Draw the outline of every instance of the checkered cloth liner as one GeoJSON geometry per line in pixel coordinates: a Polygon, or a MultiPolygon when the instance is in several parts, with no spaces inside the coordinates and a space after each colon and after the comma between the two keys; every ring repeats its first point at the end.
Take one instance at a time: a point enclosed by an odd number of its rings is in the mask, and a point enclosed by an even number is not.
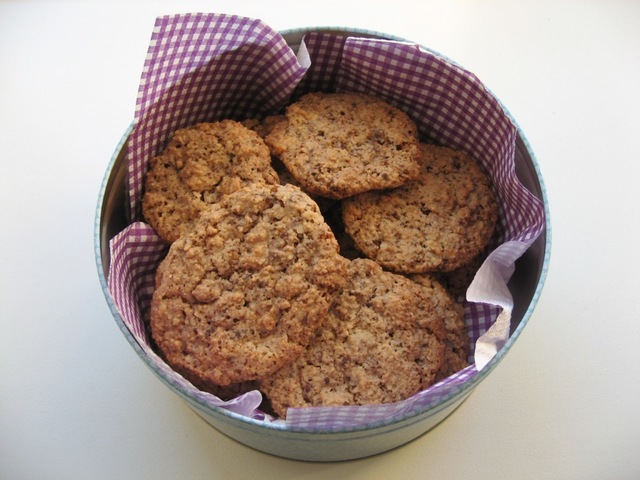
{"type": "Polygon", "coordinates": [[[134,222],[109,242],[111,263],[107,283],[108,289],[124,317],[127,325],[135,339],[141,344],[148,344],[149,340],[145,328],[145,317],[155,285],[154,273],[160,260],[164,257],[168,249],[167,245],[160,239],[152,228],[141,222],[134,222]]]}
{"type": "Polygon", "coordinates": [[[343,50],[348,37],[333,34],[329,34],[322,32],[311,32],[305,35],[304,42],[306,47],[311,61],[311,63],[305,75],[295,89],[292,101],[296,100],[305,93],[314,91],[331,92],[336,91],[336,84],[340,67],[343,50]]]}
{"type": "MultiPolygon", "coordinates": [[[[226,402],[199,391],[170,369],[150,348],[144,320],[153,290],[155,268],[166,252],[166,247],[149,226],[139,221],[143,179],[149,159],[162,150],[175,130],[196,122],[230,118],[242,119],[278,112],[289,102],[308,91],[356,91],[377,95],[407,112],[417,124],[423,140],[446,145],[465,151],[482,163],[491,176],[500,200],[500,218],[496,246],[508,241],[530,245],[544,229],[544,211],[542,203],[521,185],[515,174],[514,158],[517,129],[494,97],[475,76],[449,61],[417,45],[405,42],[348,37],[322,32],[308,33],[303,40],[311,61],[309,68],[302,67],[282,37],[259,21],[240,17],[211,14],[189,14],[158,18],[141,79],[133,131],[129,140],[129,166],[128,189],[132,224],[111,241],[111,260],[108,287],[125,323],[153,364],[187,395],[207,404],[221,406],[260,419],[264,418],[261,412],[251,410],[256,398],[226,402]]],[[[379,421],[388,422],[436,404],[456,392],[478,372],[472,366],[403,402],[382,406],[291,409],[286,424],[292,428],[331,431],[346,430],[379,421]]],[[[499,309],[493,305],[467,302],[465,309],[472,351],[476,341],[496,319],[499,309]]],[[[507,262],[514,263],[518,256],[514,254],[507,262]]]]}
{"type": "Polygon", "coordinates": [[[293,89],[306,70],[298,64],[295,56],[282,37],[260,21],[236,16],[190,14],[157,18],[141,79],[135,113],[135,125],[129,143],[130,160],[129,165],[128,190],[132,219],[140,219],[140,198],[148,159],[162,151],[174,130],[199,122],[220,120],[226,118],[240,119],[261,116],[282,107],[289,98],[293,89]]]}

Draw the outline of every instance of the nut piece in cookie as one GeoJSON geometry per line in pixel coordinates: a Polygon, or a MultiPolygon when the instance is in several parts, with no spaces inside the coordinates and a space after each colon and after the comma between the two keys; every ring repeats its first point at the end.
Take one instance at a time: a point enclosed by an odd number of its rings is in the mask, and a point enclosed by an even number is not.
{"type": "Polygon", "coordinates": [[[338,199],[369,190],[397,187],[416,177],[420,171],[416,158],[418,151],[417,127],[405,113],[381,99],[369,95],[353,93],[309,93],[288,107],[285,113],[286,121],[275,122],[265,140],[273,155],[279,158],[304,189],[311,194],[338,199]]]}
{"type": "Polygon", "coordinates": [[[402,400],[433,384],[443,365],[445,336],[444,327],[433,300],[424,288],[403,276],[383,271],[381,267],[369,259],[355,259],[349,263],[348,283],[338,294],[334,303],[311,343],[299,358],[272,375],[258,382],[260,388],[270,401],[275,413],[284,418],[288,407],[360,405],[386,403],[402,400]]]}
{"type": "Polygon", "coordinates": [[[255,184],[228,195],[204,211],[192,229],[173,243],[168,254],[157,270],[156,287],[150,308],[150,323],[152,336],[162,356],[174,369],[201,389],[211,385],[227,386],[264,377],[296,359],[308,344],[332,303],[335,292],[344,285],[347,261],[337,253],[338,244],[314,202],[297,187],[255,184]]]}
{"type": "Polygon", "coordinates": [[[469,262],[486,247],[494,231],[498,214],[498,204],[491,187],[490,180],[479,164],[465,154],[448,148],[425,144],[420,144],[420,154],[421,174],[416,180],[392,190],[366,192],[342,201],[342,213],[346,231],[353,239],[358,249],[387,269],[401,273],[421,273],[439,271],[451,271],[469,262]]]}
{"type": "Polygon", "coordinates": [[[268,149],[258,134],[232,120],[210,123],[202,123],[176,131],[163,153],[151,159],[149,170],[145,179],[145,191],[142,201],[143,215],[159,236],[169,243],[173,242],[187,230],[207,206],[218,201],[224,196],[252,183],[278,184],[278,176],[271,166],[271,157],[268,149]]]}

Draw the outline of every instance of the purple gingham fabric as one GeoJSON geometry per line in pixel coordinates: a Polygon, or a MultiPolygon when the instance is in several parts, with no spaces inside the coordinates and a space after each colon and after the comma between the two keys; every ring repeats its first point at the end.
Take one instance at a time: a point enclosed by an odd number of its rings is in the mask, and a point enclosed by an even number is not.
{"type": "Polygon", "coordinates": [[[149,340],[146,332],[144,319],[154,288],[155,271],[160,261],[164,256],[168,248],[151,227],[141,222],[135,222],[114,237],[109,243],[111,261],[108,279],[108,289],[115,301],[122,315],[123,319],[133,336],[139,344],[148,344],[149,340]]]}
{"type": "Polygon", "coordinates": [[[336,83],[340,66],[343,50],[347,37],[321,32],[309,32],[304,39],[304,43],[309,55],[311,63],[305,75],[299,83],[292,97],[292,102],[305,93],[315,91],[328,92],[332,92],[336,90],[336,83]]]}
{"type": "Polygon", "coordinates": [[[260,116],[282,107],[306,69],[299,65],[295,56],[282,37],[260,21],[236,16],[196,14],[161,17],[157,19],[142,74],[135,111],[134,128],[129,141],[129,167],[128,190],[131,219],[139,219],[140,213],[139,201],[148,160],[163,149],[174,130],[199,122],[220,120],[226,118],[242,119],[260,116]]]}
{"type": "MultiPolygon", "coordinates": [[[[500,201],[500,217],[495,247],[509,241],[524,248],[505,249],[501,262],[512,263],[544,229],[544,209],[542,203],[523,187],[516,177],[514,159],[517,130],[496,99],[473,74],[416,45],[404,42],[353,38],[321,32],[308,33],[303,40],[312,62],[308,69],[299,65],[294,54],[279,34],[256,20],[223,15],[192,14],[158,18],[142,76],[133,131],[129,141],[129,168],[128,189],[132,217],[138,219],[144,174],[148,160],[162,149],[174,130],[196,122],[228,118],[247,118],[277,112],[289,101],[308,91],[357,91],[378,95],[407,112],[418,125],[423,140],[445,145],[465,151],[482,163],[490,174],[500,201]]],[[[168,367],[149,347],[143,319],[152,294],[155,268],[167,249],[149,227],[141,222],[135,222],[111,241],[112,259],[109,275],[109,290],[126,324],[159,370],[167,373],[170,382],[211,404],[230,408],[212,396],[196,390],[168,367]]],[[[291,409],[286,425],[296,428],[329,431],[343,430],[378,421],[389,421],[436,404],[477,374],[475,366],[471,366],[403,402],[382,406],[291,409]]],[[[466,302],[465,309],[471,349],[497,318],[501,308],[491,304],[466,302]]],[[[260,418],[261,412],[249,412],[250,417],[260,418]]]]}

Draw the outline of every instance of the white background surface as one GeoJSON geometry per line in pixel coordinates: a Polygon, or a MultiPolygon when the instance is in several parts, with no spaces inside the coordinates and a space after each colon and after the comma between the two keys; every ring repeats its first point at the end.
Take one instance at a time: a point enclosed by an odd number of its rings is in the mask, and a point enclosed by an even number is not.
{"type": "Polygon", "coordinates": [[[431,478],[640,479],[640,413],[640,325],[638,239],[640,232],[638,181],[640,167],[640,1],[391,1],[387,2],[165,1],[0,1],[0,479],[194,479],[207,478],[312,479],[431,478]],[[336,464],[313,464],[280,459],[244,447],[209,427],[156,379],[130,347],[113,321],[99,285],[93,253],[93,225],[98,189],[112,152],[132,119],[139,77],[156,15],[191,11],[225,12],[260,18],[276,29],[316,25],[354,26],[400,35],[439,51],[475,73],[499,98],[520,124],[537,156],[550,199],[553,234],[551,269],[536,311],[513,349],[454,415],[430,433],[397,450],[368,459],[336,464]]]}

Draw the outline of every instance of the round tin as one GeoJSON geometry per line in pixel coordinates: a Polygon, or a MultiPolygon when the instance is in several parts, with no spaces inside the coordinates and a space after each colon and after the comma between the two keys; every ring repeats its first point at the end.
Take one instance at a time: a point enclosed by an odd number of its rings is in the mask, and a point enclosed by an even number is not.
{"type": "MultiPolygon", "coordinates": [[[[508,284],[514,300],[510,338],[484,369],[432,407],[398,418],[394,418],[340,431],[325,432],[308,429],[292,429],[281,424],[258,421],[223,409],[208,406],[173,382],[151,362],[129,331],[118,311],[107,288],[107,274],[109,267],[109,240],[127,226],[125,189],[127,142],[133,126],[128,128],[115,150],[107,169],[99,194],[95,222],[94,246],[99,278],[108,304],[118,326],[131,346],[145,363],[171,390],[182,398],[197,414],[222,433],[248,446],[264,452],[287,458],[310,461],[340,461],[366,457],[398,447],[427,432],[450,415],[493,370],[504,357],[518,338],[531,316],[544,284],[550,256],[551,235],[547,197],[537,162],[528,142],[515,121],[504,108],[505,112],[517,127],[515,158],[516,173],[522,184],[543,203],[545,214],[545,229],[516,263],[515,271],[508,284]]],[[[295,50],[305,34],[314,31],[328,32],[348,36],[372,37],[390,40],[404,40],[395,36],[364,30],[330,27],[317,27],[281,31],[288,44],[295,50]]],[[[426,49],[454,64],[439,53],[426,49]]]]}

